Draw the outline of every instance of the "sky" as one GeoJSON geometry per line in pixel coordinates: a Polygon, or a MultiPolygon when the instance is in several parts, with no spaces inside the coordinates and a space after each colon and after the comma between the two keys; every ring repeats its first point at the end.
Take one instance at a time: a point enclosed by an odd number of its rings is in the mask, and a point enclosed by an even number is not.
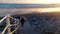
{"type": "Polygon", "coordinates": [[[60,0],[0,0],[0,3],[13,3],[24,4],[53,4],[60,3],[60,0]]]}
{"type": "Polygon", "coordinates": [[[5,15],[5,14],[17,14],[18,13],[18,14],[26,14],[26,13],[30,13],[35,11],[35,12],[60,12],[60,0],[0,0],[0,15],[2,15],[2,14],[5,15]],[[36,4],[36,5],[31,5],[31,4],[36,4]],[[11,4],[13,4],[12,6],[11,4]],[[17,5],[18,3],[19,5],[17,5]],[[22,6],[21,4],[23,4],[22,6]],[[27,5],[28,4],[28,5],[27,5]],[[38,4],[38,5],[37,5],[38,4]],[[13,8],[13,9],[12,9],[13,8]]]}

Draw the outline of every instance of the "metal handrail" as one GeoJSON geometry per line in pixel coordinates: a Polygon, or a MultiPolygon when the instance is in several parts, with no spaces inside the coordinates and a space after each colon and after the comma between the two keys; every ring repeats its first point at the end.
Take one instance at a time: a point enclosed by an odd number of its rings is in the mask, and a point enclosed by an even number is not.
{"type": "Polygon", "coordinates": [[[11,18],[15,20],[16,20],[16,18],[10,17],[11,18]]]}
{"type": "Polygon", "coordinates": [[[4,34],[8,27],[8,24],[3,31],[2,34],[4,34]]]}
{"type": "Polygon", "coordinates": [[[7,29],[8,29],[8,34],[13,34],[16,30],[17,32],[18,27],[19,28],[18,24],[20,23],[10,24],[10,20],[9,22],[10,18],[11,18],[15,20],[16,22],[16,19],[12,17],[9,15],[10,16],[6,16],[0,20],[0,23],[4,21],[6,18],[7,20],[7,24],[2,33],[0,34],[4,34],[7,29]],[[11,32],[10,27],[13,26],[17,26],[14,31],[11,32]]]}
{"type": "Polygon", "coordinates": [[[11,24],[10,26],[15,26],[19,24],[19,23],[15,24],[11,24]]]}
{"type": "Polygon", "coordinates": [[[7,17],[6,15],[5,17],[0,20],[0,23],[4,21],[7,17]]]}
{"type": "Polygon", "coordinates": [[[14,33],[16,31],[18,31],[16,30],[20,27],[18,26],[15,30],[10,33],[14,33]]]}

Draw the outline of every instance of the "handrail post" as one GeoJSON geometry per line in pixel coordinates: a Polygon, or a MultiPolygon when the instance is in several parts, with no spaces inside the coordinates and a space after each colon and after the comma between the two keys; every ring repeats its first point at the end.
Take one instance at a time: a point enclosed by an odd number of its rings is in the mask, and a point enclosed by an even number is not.
{"type": "Polygon", "coordinates": [[[8,30],[7,28],[8,34],[11,34],[10,23],[10,15],[7,16],[7,20],[8,30]]]}

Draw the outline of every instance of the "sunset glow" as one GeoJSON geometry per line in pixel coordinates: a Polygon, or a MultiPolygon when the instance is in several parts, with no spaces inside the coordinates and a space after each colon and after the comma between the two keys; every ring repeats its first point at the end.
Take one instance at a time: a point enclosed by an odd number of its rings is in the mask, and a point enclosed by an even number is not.
{"type": "Polygon", "coordinates": [[[59,5],[60,1],[60,0],[37,0],[34,2],[44,4],[54,4],[58,3],[59,5]]]}
{"type": "Polygon", "coordinates": [[[42,9],[37,9],[36,13],[37,12],[60,12],[60,8],[40,8],[42,9]]]}
{"type": "Polygon", "coordinates": [[[54,4],[58,3],[59,5],[60,1],[60,0],[1,0],[0,3],[13,3],[24,4],[54,4]]]}

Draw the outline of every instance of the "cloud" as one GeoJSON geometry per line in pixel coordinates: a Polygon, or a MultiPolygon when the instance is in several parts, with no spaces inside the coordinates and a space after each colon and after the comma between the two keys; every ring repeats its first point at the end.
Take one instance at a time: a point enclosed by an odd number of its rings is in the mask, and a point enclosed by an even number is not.
{"type": "Polygon", "coordinates": [[[57,11],[58,9],[60,12],[60,8],[57,9],[57,10],[53,8],[60,7],[59,5],[60,5],[60,4],[11,4],[0,3],[0,16],[3,15],[12,14],[10,15],[19,14],[23,14],[30,13],[36,11],[47,11],[48,10],[49,11],[54,9],[55,10],[57,11]],[[52,7],[53,9],[51,9],[52,7]]]}
{"type": "Polygon", "coordinates": [[[7,4],[3,3],[0,3],[0,8],[3,9],[11,9],[15,8],[13,9],[20,8],[49,8],[56,7],[60,7],[60,4],[9,4],[5,3],[7,4]]]}
{"type": "Polygon", "coordinates": [[[0,9],[0,16],[3,15],[7,15],[8,14],[12,15],[19,14],[24,14],[34,12],[30,10],[33,10],[31,9],[0,9]]]}

